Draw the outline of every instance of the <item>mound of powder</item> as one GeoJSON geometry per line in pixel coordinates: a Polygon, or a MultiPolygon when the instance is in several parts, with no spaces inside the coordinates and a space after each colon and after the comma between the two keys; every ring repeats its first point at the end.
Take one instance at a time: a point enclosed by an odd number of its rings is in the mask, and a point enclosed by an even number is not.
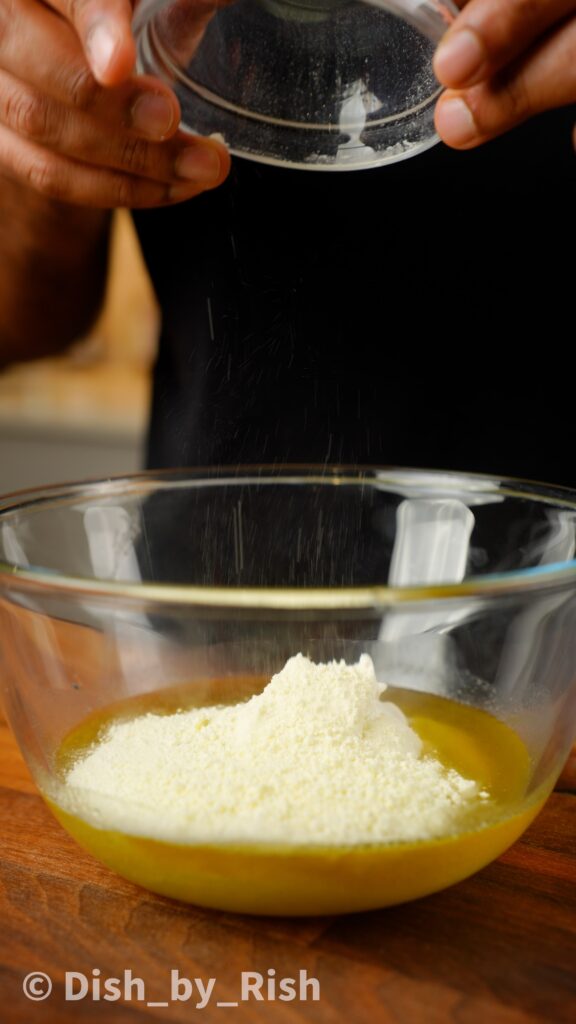
{"type": "Polygon", "coordinates": [[[174,842],[254,841],[286,844],[349,844],[415,840],[439,837],[457,830],[465,808],[487,795],[474,783],[422,752],[422,743],[398,707],[381,699],[387,686],[377,681],[370,656],[363,655],[355,666],[340,662],[315,664],[300,654],[291,658],[261,693],[238,705],[195,708],[168,714],[149,713],[111,724],[101,738],[68,770],[59,803],[97,826],[174,842]]]}

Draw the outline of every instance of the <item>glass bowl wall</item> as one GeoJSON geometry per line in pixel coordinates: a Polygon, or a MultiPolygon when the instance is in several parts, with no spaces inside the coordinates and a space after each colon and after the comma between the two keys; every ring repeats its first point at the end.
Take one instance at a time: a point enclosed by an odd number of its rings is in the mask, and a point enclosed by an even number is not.
{"type": "MultiPolygon", "coordinates": [[[[318,662],[371,654],[378,676],[395,688],[444,698],[486,712],[513,729],[527,748],[531,764],[524,795],[536,812],[561,771],[576,730],[576,496],[568,491],[510,480],[402,469],[290,468],[153,473],[130,478],[41,489],[8,497],[0,504],[0,639],[3,697],[7,715],[39,787],[48,800],[57,780],[57,752],[64,738],[84,720],[121,701],[193,688],[200,703],[237,701],[257,692],[291,655],[301,652],[318,662]]],[[[310,913],[380,905],[378,893],[352,908],[347,895],[311,908],[310,913]]],[[[260,909],[231,897],[223,902],[232,909],[260,909]]],[[[278,912],[291,912],[280,899],[278,912]]]]}

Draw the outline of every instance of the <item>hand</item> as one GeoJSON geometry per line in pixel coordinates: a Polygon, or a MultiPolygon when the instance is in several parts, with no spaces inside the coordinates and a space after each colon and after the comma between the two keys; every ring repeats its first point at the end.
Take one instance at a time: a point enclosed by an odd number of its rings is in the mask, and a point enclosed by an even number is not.
{"type": "Polygon", "coordinates": [[[149,76],[134,77],[135,47],[131,32],[132,0],[5,0],[0,0],[0,174],[55,200],[99,208],[160,206],[175,203],[222,183],[228,172],[231,160],[225,147],[215,140],[192,137],[178,131],[180,113],[177,98],[165,84],[149,76]]]}
{"type": "Polygon", "coordinates": [[[437,103],[436,128],[443,141],[456,149],[471,149],[503,133],[537,113],[576,102],[576,0],[469,0],[453,24],[442,40],[435,55],[434,68],[439,81],[448,88],[437,103]]]}

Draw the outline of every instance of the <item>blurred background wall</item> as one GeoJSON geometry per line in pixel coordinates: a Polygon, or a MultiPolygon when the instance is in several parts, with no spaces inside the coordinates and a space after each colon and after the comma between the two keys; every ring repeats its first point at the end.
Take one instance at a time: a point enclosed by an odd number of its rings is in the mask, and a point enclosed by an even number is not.
{"type": "Polygon", "coordinates": [[[138,471],[142,466],[150,393],[151,369],[155,354],[158,325],[158,312],[129,215],[122,211],[115,215],[111,259],[111,272],[104,311],[88,337],[79,340],[66,354],[56,358],[15,365],[0,374],[0,494],[23,487],[138,471]]]}

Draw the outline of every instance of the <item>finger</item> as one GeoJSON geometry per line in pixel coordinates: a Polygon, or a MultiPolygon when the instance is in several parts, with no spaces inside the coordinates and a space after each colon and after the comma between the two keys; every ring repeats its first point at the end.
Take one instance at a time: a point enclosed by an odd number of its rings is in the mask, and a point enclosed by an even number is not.
{"type": "Polygon", "coordinates": [[[80,40],[87,59],[95,78],[103,85],[117,85],[128,79],[134,69],[136,53],[131,24],[134,4],[129,0],[48,0],[50,6],[65,18],[74,28],[80,40]]]}
{"type": "Polygon", "coordinates": [[[442,95],[436,107],[436,128],[441,138],[450,146],[460,149],[473,148],[507,131],[536,114],[576,102],[576,65],[574,59],[576,48],[576,19],[563,25],[524,58],[486,83],[481,83],[464,90],[449,90],[442,95]]]}
{"type": "Polygon", "coordinates": [[[0,66],[19,80],[25,75],[28,84],[42,94],[68,106],[92,113],[110,127],[127,126],[146,138],[158,140],[168,137],[176,131],[180,120],[180,108],[174,93],[156,78],[140,76],[114,88],[101,86],[90,71],[74,31],[67,23],[43,6],[29,0],[20,0],[18,20],[6,25],[4,31],[0,31],[0,66]]]}
{"type": "Polygon", "coordinates": [[[466,5],[440,43],[434,58],[434,70],[439,81],[447,87],[458,88],[471,85],[491,77],[527,50],[543,35],[576,10],[576,0],[471,0],[466,5]]]}
{"type": "Polygon", "coordinates": [[[0,72],[0,122],[19,135],[42,147],[87,164],[119,170],[127,174],[166,183],[190,180],[201,186],[213,187],[221,182],[226,175],[230,159],[225,147],[215,141],[181,135],[163,144],[148,142],[127,131],[117,128],[103,133],[97,122],[89,115],[67,107],[23,84],[4,72],[0,72]]]}
{"type": "Polygon", "coordinates": [[[194,197],[207,189],[192,182],[182,182],[175,184],[160,183],[110,170],[92,167],[72,160],[59,154],[48,151],[17,135],[4,126],[0,126],[0,167],[5,174],[50,199],[84,206],[110,209],[119,207],[146,208],[169,205],[194,197]]]}

